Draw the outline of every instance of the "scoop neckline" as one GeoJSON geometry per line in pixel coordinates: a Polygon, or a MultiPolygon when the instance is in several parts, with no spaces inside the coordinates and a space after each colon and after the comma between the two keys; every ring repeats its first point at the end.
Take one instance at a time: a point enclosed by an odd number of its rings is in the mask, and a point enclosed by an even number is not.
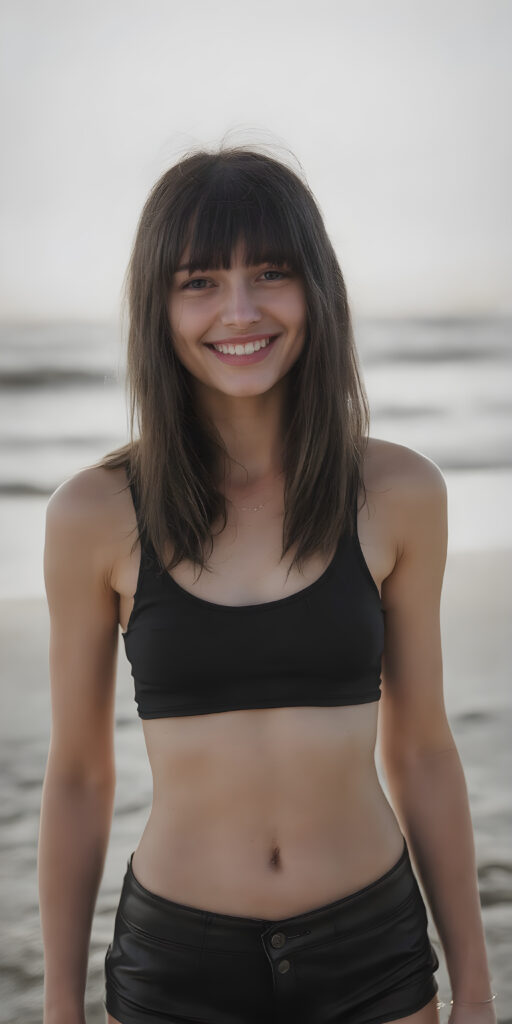
{"type": "Polygon", "coordinates": [[[252,604],[234,605],[228,605],[210,601],[190,592],[175,580],[167,570],[162,574],[169,580],[171,586],[186,598],[205,607],[223,612],[243,612],[270,609],[286,605],[303,597],[328,580],[335,567],[344,538],[343,535],[338,541],[333,557],[319,577],[310,584],[293,594],[269,601],[252,604]]]}

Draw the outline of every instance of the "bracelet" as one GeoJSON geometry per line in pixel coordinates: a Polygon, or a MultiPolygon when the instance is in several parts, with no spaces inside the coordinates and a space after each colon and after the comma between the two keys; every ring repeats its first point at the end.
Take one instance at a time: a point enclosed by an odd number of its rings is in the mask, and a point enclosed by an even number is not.
{"type": "Polygon", "coordinates": [[[490,997],[482,1001],[472,1001],[468,1002],[460,1001],[455,1002],[452,998],[450,1001],[450,1005],[455,1006],[464,1006],[481,1005],[488,1004],[492,1002],[496,999],[496,994],[494,994],[490,997]]]}

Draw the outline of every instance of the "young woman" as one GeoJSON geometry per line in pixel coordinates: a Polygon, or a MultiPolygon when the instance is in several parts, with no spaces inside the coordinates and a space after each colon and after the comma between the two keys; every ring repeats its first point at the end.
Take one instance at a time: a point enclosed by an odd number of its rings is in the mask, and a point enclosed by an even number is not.
{"type": "Polygon", "coordinates": [[[83,1024],[88,948],[95,903],[104,867],[114,801],[114,694],[120,624],[154,781],[154,797],[145,830],[128,862],[105,964],[107,1024],[384,1024],[434,1024],[438,1019],[436,970],[440,964],[429,939],[420,878],[444,948],[453,991],[452,1024],[488,1024],[495,1020],[480,910],[471,822],[464,776],[444,708],[440,630],[440,598],[447,546],[446,485],[437,464],[410,448],[368,436],[369,405],[359,371],[344,281],[314,198],[298,174],[270,155],[242,147],[189,154],[159,179],[143,208],[128,272],[130,443],[62,483],[48,503],[44,569],[51,623],[52,735],[44,786],[38,863],[45,962],[45,1024],[83,1024]],[[379,785],[374,758],[378,720],[382,755],[393,808],[379,785]]]}

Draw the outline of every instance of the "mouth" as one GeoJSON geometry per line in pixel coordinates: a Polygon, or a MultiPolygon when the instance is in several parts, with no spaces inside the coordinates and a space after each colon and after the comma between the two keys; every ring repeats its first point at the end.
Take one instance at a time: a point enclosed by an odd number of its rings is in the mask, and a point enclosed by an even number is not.
{"type": "Polygon", "coordinates": [[[280,335],[278,334],[259,342],[243,345],[237,343],[230,346],[224,345],[223,348],[234,348],[235,352],[222,352],[212,344],[206,344],[205,347],[209,349],[215,357],[230,365],[247,365],[259,362],[265,359],[273,350],[280,335]]]}

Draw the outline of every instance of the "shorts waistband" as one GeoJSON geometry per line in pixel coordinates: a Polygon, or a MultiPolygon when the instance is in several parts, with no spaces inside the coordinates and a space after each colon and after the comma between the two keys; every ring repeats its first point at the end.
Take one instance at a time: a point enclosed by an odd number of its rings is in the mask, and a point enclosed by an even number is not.
{"type": "Polygon", "coordinates": [[[128,861],[119,904],[119,911],[128,924],[155,937],[185,945],[203,946],[206,934],[209,940],[218,944],[221,948],[235,952],[251,951],[261,944],[261,939],[277,929],[287,938],[309,934],[312,940],[318,942],[378,923],[382,919],[391,915],[414,894],[421,899],[419,887],[411,866],[407,843],[404,836],[403,852],[397,862],[384,874],[361,889],[340,899],[291,917],[271,920],[267,918],[241,917],[214,912],[172,901],[149,891],[135,877],[132,867],[133,851],[128,861]]]}

